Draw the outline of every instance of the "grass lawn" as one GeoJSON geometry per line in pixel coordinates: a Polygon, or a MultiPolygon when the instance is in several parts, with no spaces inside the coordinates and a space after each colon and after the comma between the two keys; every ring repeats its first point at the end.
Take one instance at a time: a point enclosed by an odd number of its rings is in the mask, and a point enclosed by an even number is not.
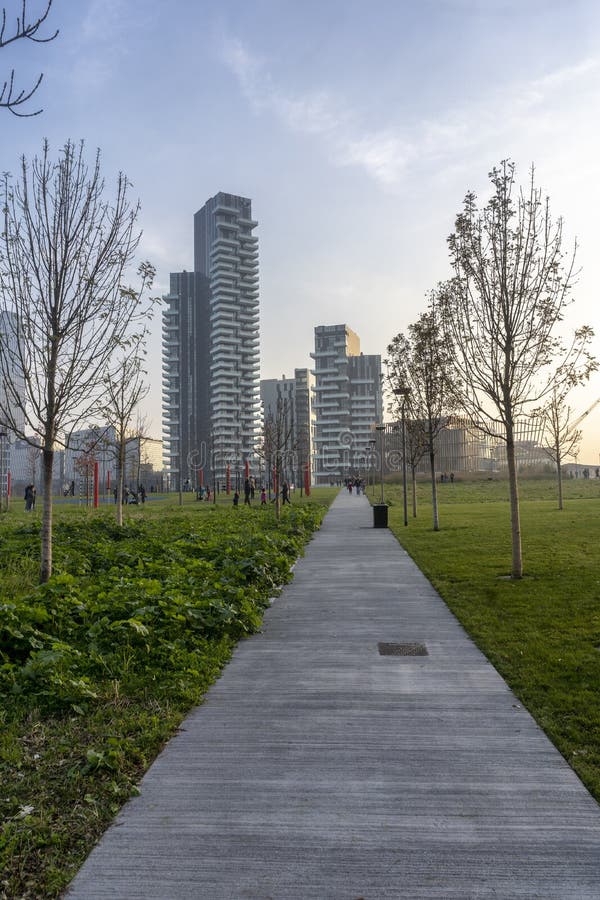
{"type": "Polygon", "coordinates": [[[280,585],[289,578],[290,568],[337,491],[317,488],[308,499],[296,492],[277,524],[272,505],[233,508],[230,498],[219,498],[218,504],[196,502],[194,495],[161,498],[151,494],[145,507],[125,506],[123,530],[115,528],[113,504],[97,511],[64,502],[55,505],[55,571],[48,585],[38,586],[40,508],[26,515],[19,500],[0,521],[0,897],[34,900],[58,897],[125,800],[137,791],[137,782],[193,704],[197,704],[229,658],[238,639],[258,629],[263,612],[280,585]]]}
{"type": "Polygon", "coordinates": [[[553,478],[520,480],[524,577],[518,581],[510,580],[511,553],[508,487],[506,481],[459,481],[438,485],[440,532],[433,532],[429,484],[418,483],[418,517],[413,519],[409,494],[409,527],[403,525],[402,493],[400,485],[386,486],[385,497],[390,502],[389,523],[392,530],[473,638],[581,778],[596,799],[600,801],[600,519],[600,480],[565,480],[565,509],[558,510],[553,478]]]}

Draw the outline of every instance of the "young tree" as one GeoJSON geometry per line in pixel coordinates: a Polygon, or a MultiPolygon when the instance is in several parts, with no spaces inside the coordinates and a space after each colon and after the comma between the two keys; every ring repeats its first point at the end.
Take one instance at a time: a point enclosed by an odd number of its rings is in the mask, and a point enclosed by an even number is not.
{"type": "MultiPolygon", "coordinates": [[[[46,0],[46,8],[40,16],[32,20],[28,17],[26,0],[22,0],[21,9],[21,14],[17,16],[13,27],[7,30],[7,17],[6,8],[3,6],[0,21],[0,50],[16,41],[24,39],[39,43],[46,43],[55,39],[58,34],[58,30],[48,37],[38,37],[38,31],[49,15],[53,0],[46,0]]],[[[30,100],[39,87],[43,78],[43,74],[39,75],[36,82],[32,88],[19,90],[15,89],[15,71],[13,68],[4,83],[0,91],[0,108],[6,108],[15,115],[21,117],[28,117],[37,115],[43,111],[41,109],[29,113],[21,111],[21,107],[30,100]]]]}
{"type": "Polygon", "coordinates": [[[593,333],[589,327],[580,328],[568,344],[558,335],[558,327],[571,300],[576,246],[566,260],[563,253],[563,220],[552,221],[548,200],[535,185],[533,167],[527,191],[515,188],[513,163],[504,161],[489,173],[494,192],[481,211],[473,193],[468,193],[448,241],[455,277],[445,295],[444,322],[456,349],[456,365],[462,376],[462,402],[476,424],[485,430],[500,430],[506,449],[509,479],[512,546],[512,577],[521,578],[523,573],[520,516],[515,448],[515,429],[518,418],[526,415],[555,389],[576,384],[587,377],[597,365],[586,349],[593,333]]]}
{"type": "Polygon", "coordinates": [[[262,442],[256,449],[257,455],[265,460],[265,468],[273,477],[274,498],[276,519],[280,519],[281,509],[281,490],[286,469],[293,461],[294,450],[292,446],[293,424],[291,416],[291,405],[287,398],[278,397],[275,411],[270,408],[266,411],[263,429],[262,442]]]}
{"type": "Polygon", "coordinates": [[[544,430],[542,448],[548,457],[556,464],[557,472],[558,509],[563,510],[562,468],[564,460],[568,457],[577,455],[582,435],[581,430],[577,429],[577,422],[572,420],[572,411],[566,402],[566,394],[555,386],[545,406],[536,411],[536,415],[541,419],[544,430]]]}
{"type": "Polygon", "coordinates": [[[437,291],[431,294],[429,308],[408,329],[408,337],[402,334],[397,335],[388,347],[388,383],[399,404],[405,404],[405,421],[407,408],[412,422],[411,430],[415,451],[419,444],[423,447],[422,455],[429,454],[433,517],[433,530],[439,531],[439,517],[435,468],[436,439],[454,405],[456,376],[452,377],[452,346],[449,337],[443,332],[441,320],[437,308],[437,291]]]}
{"type": "Polygon", "coordinates": [[[51,157],[48,142],[44,142],[42,154],[30,163],[23,156],[20,175],[16,180],[6,173],[2,179],[4,225],[0,241],[0,312],[4,310],[0,340],[0,418],[22,439],[43,449],[43,519],[41,545],[41,581],[48,581],[52,570],[52,486],[55,447],[97,408],[107,367],[138,309],[141,293],[153,274],[147,262],[138,268],[141,286],[135,290],[123,283],[138,246],[140,234],[135,228],[140,204],[129,202],[129,184],[123,173],[118,175],[114,194],[107,197],[98,151],[90,168],[85,161],[83,144],[66,143],[55,162],[51,157]]]}
{"type": "MultiPolygon", "coordinates": [[[[128,443],[133,439],[141,442],[141,424],[135,435],[131,435],[131,426],[134,413],[142,399],[148,394],[149,386],[145,380],[147,374],[144,367],[145,345],[147,335],[146,328],[126,341],[119,351],[118,358],[105,374],[103,381],[105,390],[103,403],[100,408],[101,414],[114,433],[114,443],[113,452],[115,457],[117,474],[116,489],[116,519],[119,526],[123,526],[123,494],[128,443]]],[[[139,462],[137,470],[139,476],[139,462]]]]}
{"type": "Polygon", "coordinates": [[[411,480],[412,514],[415,519],[417,516],[417,502],[416,473],[420,462],[427,451],[427,439],[420,422],[415,417],[412,411],[410,395],[407,398],[405,410],[405,434],[406,458],[407,464],[410,470],[411,480]]]}

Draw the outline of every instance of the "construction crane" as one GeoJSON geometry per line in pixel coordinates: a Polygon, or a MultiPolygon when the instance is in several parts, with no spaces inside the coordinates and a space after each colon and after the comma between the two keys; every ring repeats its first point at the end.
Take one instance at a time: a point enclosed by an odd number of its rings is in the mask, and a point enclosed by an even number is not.
{"type": "Polygon", "coordinates": [[[587,409],[572,423],[571,428],[576,428],[589,414],[600,402],[600,397],[594,401],[591,406],[587,409]]]}

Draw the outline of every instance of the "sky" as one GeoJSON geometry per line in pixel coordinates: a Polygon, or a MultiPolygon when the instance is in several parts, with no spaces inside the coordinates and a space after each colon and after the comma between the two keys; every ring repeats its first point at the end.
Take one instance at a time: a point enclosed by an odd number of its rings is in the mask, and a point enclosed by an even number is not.
{"type": "MultiPolygon", "coordinates": [[[[315,325],[346,323],[360,336],[362,352],[385,354],[387,344],[425,311],[427,292],[451,275],[446,241],[467,191],[474,190],[483,204],[489,195],[488,172],[505,157],[515,161],[518,182],[526,183],[531,165],[556,217],[563,217],[567,253],[577,240],[579,273],[565,330],[587,323],[599,331],[592,350],[600,357],[600,328],[597,314],[600,279],[600,6],[597,0],[371,0],[136,0],[54,0],[45,34],[59,28],[59,37],[47,44],[16,43],[0,51],[0,76],[15,68],[17,82],[26,87],[42,71],[45,77],[29,108],[41,115],[19,119],[0,109],[0,171],[16,172],[20,157],[39,154],[44,137],[57,152],[68,139],[85,141],[91,157],[99,147],[108,189],[124,171],[141,203],[141,255],[156,266],[155,295],[168,293],[169,273],[193,268],[193,214],[218,190],[250,197],[260,241],[261,378],[273,378],[311,364],[315,325]]],[[[155,438],[161,433],[161,321],[155,317],[149,349],[151,388],[145,408],[155,438]]],[[[600,466],[600,404],[584,417],[580,463],[600,466]]],[[[583,414],[600,396],[600,372],[569,398],[575,415],[583,414]]],[[[5,0],[9,23],[19,10],[22,0],[5,0]]],[[[45,0],[27,0],[31,14],[45,7],[45,0]]]]}

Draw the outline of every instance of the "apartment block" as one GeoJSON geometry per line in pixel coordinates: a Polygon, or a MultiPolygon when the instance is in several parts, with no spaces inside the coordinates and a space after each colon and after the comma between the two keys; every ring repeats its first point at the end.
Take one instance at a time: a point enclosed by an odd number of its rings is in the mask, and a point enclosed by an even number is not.
{"type": "Polygon", "coordinates": [[[212,473],[221,480],[228,465],[235,467],[252,458],[256,439],[259,398],[259,341],[258,240],[252,233],[258,222],[252,219],[251,202],[248,198],[220,192],[208,201],[194,216],[194,273],[173,273],[163,313],[163,416],[165,456],[174,489],[185,484],[195,487],[212,473]]]}
{"type": "Polygon", "coordinates": [[[315,449],[313,477],[316,484],[321,485],[340,482],[345,478],[358,473],[364,465],[365,456],[374,425],[382,420],[381,356],[377,355],[366,355],[360,352],[360,338],[345,324],[315,327],[315,349],[311,356],[315,361],[314,374],[315,449]]]}
{"type": "Polygon", "coordinates": [[[309,369],[296,368],[293,378],[265,379],[260,382],[260,391],[263,423],[280,420],[281,431],[284,437],[283,451],[285,476],[290,483],[303,484],[305,468],[308,464],[310,473],[312,466],[313,438],[314,434],[314,415],[312,403],[312,390],[314,379],[309,369]]]}

